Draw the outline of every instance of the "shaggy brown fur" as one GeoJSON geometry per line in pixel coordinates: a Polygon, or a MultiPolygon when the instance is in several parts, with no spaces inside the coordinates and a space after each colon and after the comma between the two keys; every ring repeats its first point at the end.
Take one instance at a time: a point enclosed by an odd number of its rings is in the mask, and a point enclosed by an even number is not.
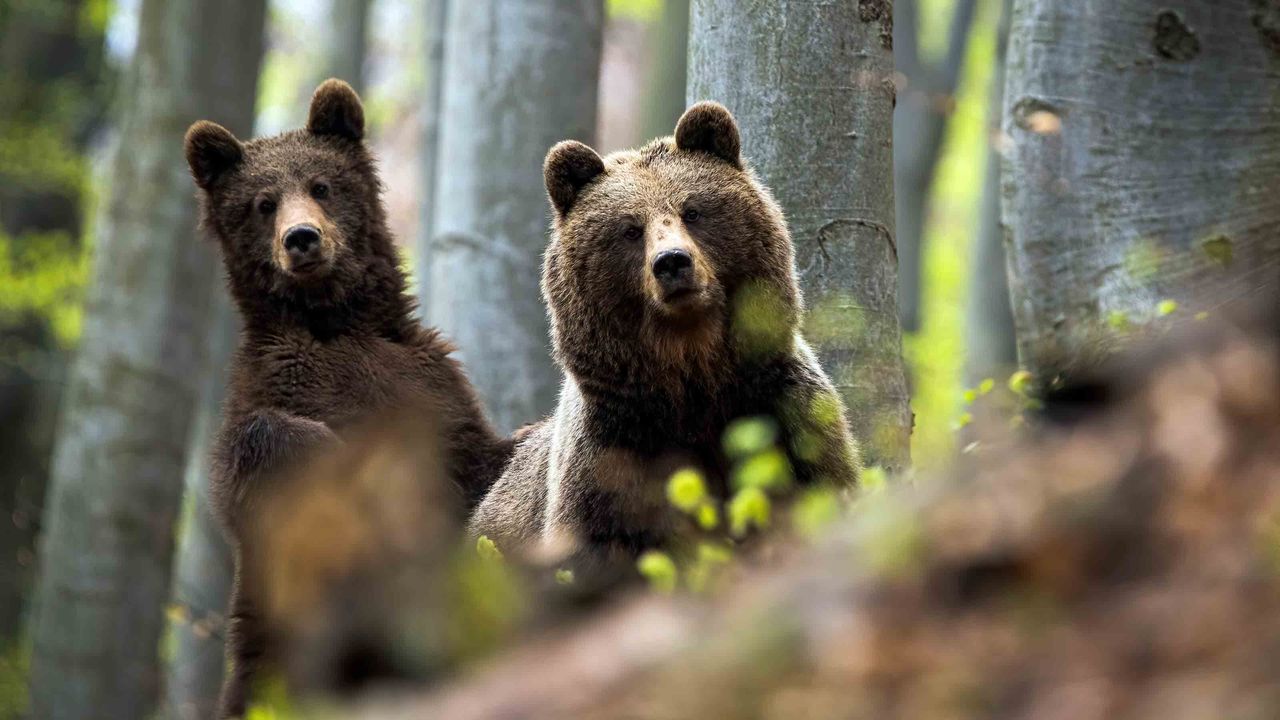
{"type": "MultiPolygon", "coordinates": [[[[220,242],[230,288],[244,321],[240,346],[234,358],[223,426],[216,443],[211,493],[217,513],[238,542],[244,540],[266,486],[279,471],[311,450],[338,442],[346,429],[371,416],[407,406],[431,413],[444,438],[445,466],[467,506],[474,505],[497,476],[510,453],[510,444],[495,435],[447,341],[418,323],[386,222],[374,160],[363,142],[363,109],[352,88],[332,79],[316,89],[306,129],[242,143],[222,127],[203,121],[191,126],[186,139],[187,157],[203,201],[203,225],[220,242]]],[[[271,640],[257,613],[256,580],[245,564],[246,549],[238,546],[237,588],[232,601],[228,645],[234,665],[224,693],[223,715],[242,714],[250,679],[270,654],[271,640]]]]}
{"type": "Polygon", "coordinates": [[[741,160],[737,125],[724,107],[704,101],[687,110],[673,136],[603,158],[581,142],[563,142],[551,149],[545,164],[546,187],[555,212],[553,238],[544,257],[543,292],[550,308],[555,355],[566,376],[557,411],[520,439],[513,462],[474,515],[471,529],[507,547],[540,545],[577,554],[578,566],[612,558],[629,559],[644,549],[665,544],[675,528],[663,491],[669,473],[685,465],[701,468],[715,494],[726,496],[729,465],[720,449],[722,432],[735,417],[766,415],[778,418],[797,481],[851,484],[856,480],[856,452],[837,394],[797,331],[802,309],[789,233],[778,205],[741,160]],[[673,256],[682,259],[676,266],[663,264],[673,256]]]}

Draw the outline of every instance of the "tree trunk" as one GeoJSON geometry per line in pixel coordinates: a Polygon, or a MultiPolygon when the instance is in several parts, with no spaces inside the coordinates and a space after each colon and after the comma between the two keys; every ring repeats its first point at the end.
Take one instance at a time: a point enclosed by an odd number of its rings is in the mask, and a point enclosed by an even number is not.
{"type": "Polygon", "coordinates": [[[364,65],[367,53],[368,22],[372,0],[332,0],[327,25],[329,43],[320,50],[325,60],[324,76],[317,79],[316,84],[332,76],[346,81],[360,94],[364,89],[364,65]]]}
{"type": "Polygon", "coordinates": [[[1224,0],[1214,3],[1119,0],[1100,2],[1017,0],[1011,26],[1004,131],[1011,141],[1003,182],[1011,285],[1020,359],[1042,385],[1091,362],[1119,342],[1125,326],[1150,322],[1166,299],[1177,301],[1180,315],[1205,310],[1273,283],[1280,245],[1280,205],[1273,194],[1280,183],[1280,7],[1272,0],[1224,0]]]}
{"type": "Polygon", "coordinates": [[[547,318],[539,293],[539,269],[549,223],[548,203],[543,194],[542,161],[551,144],[563,139],[593,140],[603,17],[602,0],[474,0],[453,4],[448,18],[444,98],[432,235],[424,283],[427,319],[452,338],[496,425],[504,432],[541,417],[553,407],[560,378],[550,359],[547,318]]]}
{"type": "Polygon", "coordinates": [[[676,123],[685,109],[687,74],[687,55],[690,0],[663,0],[661,14],[649,30],[651,43],[646,72],[641,128],[642,141],[673,134],[676,123]]]}
{"type": "Polygon", "coordinates": [[[1007,376],[1017,363],[1016,349],[1004,247],[1004,232],[1000,217],[1001,203],[1000,193],[1001,181],[1000,129],[1010,15],[1012,10],[1012,0],[1004,0],[1001,19],[997,32],[995,66],[991,81],[987,140],[989,144],[976,246],[970,265],[970,283],[966,311],[966,382],[973,386],[988,377],[1007,376]]]}
{"type": "Polygon", "coordinates": [[[87,149],[102,120],[105,105],[104,22],[85,21],[85,3],[79,0],[51,0],[40,3],[4,3],[0,10],[0,146],[5,159],[0,168],[0,284],[6,307],[0,314],[0,428],[0,539],[0,643],[16,640],[33,574],[35,538],[48,475],[58,402],[66,366],[67,348],[75,339],[74,319],[80,300],[83,213],[91,172],[87,149]]]}
{"type": "Polygon", "coordinates": [[[450,0],[426,0],[426,38],[424,60],[424,103],[420,112],[422,126],[419,224],[414,242],[414,254],[416,289],[423,315],[426,315],[427,287],[425,280],[429,271],[428,259],[432,235],[439,149],[440,123],[442,115],[446,29],[450,0]]]}
{"type": "Polygon", "coordinates": [[[742,125],[744,154],[776,196],[787,215],[796,247],[796,261],[809,310],[808,337],[842,394],[867,463],[898,469],[908,463],[911,419],[903,367],[896,299],[897,261],[894,240],[892,117],[894,98],[890,3],[884,1],[759,3],[746,7],[736,0],[694,0],[690,25],[689,100],[712,99],[725,103],[742,125]]]}
{"type": "Polygon", "coordinates": [[[262,50],[263,0],[144,0],[139,19],[138,44],[123,93],[120,144],[111,164],[111,188],[100,219],[81,347],[72,366],[60,422],[40,557],[41,574],[34,611],[31,677],[31,715],[41,718],[142,718],[154,711],[159,677],[158,645],[170,587],[175,518],[178,511],[187,443],[200,386],[210,295],[219,274],[211,245],[196,237],[193,195],[183,156],[182,133],[190,122],[203,116],[247,126],[246,116],[222,117],[252,105],[253,87],[237,80],[256,76],[262,50]],[[246,92],[232,103],[231,88],[246,92]]]}
{"type": "Polygon", "coordinates": [[[894,58],[903,87],[899,91],[894,112],[894,163],[898,259],[899,263],[898,303],[903,329],[911,333],[920,329],[924,235],[929,213],[929,198],[968,46],[968,41],[976,10],[976,0],[957,0],[954,7],[945,51],[937,63],[928,63],[919,52],[917,0],[896,0],[894,26],[894,58]]]}
{"type": "Polygon", "coordinates": [[[163,717],[172,720],[201,720],[215,716],[225,666],[224,647],[227,602],[234,573],[234,559],[221,527],[212,514],[208,496],[209,464],[209,440],[217,429],[229,360],[236,341],[237,324],[234,311],[223,289],[215,301],[205,384],[187,455],[183,520],[174,570],[169,631],[174,653],[166,669],[163,717]]]}

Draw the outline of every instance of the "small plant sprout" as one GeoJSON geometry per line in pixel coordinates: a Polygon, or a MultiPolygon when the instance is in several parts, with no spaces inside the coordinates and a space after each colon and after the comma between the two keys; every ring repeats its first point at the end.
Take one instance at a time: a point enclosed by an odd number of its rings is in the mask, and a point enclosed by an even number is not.
{"type": "Polygon", "coordinates": [[[695,517],[700,528],[706,531],[714,530],[719,525],[720,519],[720,513],[715,504],[707,501],[698,507],[695,517]]]}
{"type": "Polygon", "coordinates": [[[690,591],[697,593],[702,593],[709,589],[725,568],[729,565],[733,558],[732,550],[720,544],[709,542],[704,542],[699,544],[695,558],[692,564],[686,572],[686,583],[690,591]]]}
{"type": "Polygon", "coordinates": [[[682,511],[688,513],[695,513],[707,500],[708,496],[704,479],[697,470],[690,468],[683,468],[672,474],[667,485],[667,497],[670,503],[682,511]]]}
{"type": "Polygon", "coordinates": [[[1028,396],[1030,391],[1033,378],[1032,374],[1028,371],[1024,370],[1019,370],[1012,374],[1008,381],[1008,386],[1011,391],[1024,398],[1028,396]]]}
{"type": "Polygon", "coordinates": [[[739,538],[745,536],[752,527],[760,529],[767,528],[770,522],[771,502],[763,490],[759,487],[749,486],[742,489],[736,493],[729,503],[728,508],[730,531],[732,535],[739,538]]]}
{"type": "Polygon", "coordinates": [[[1157,306],[1157,314],[1161,317],[1166,317],[1176,312],[1179,306],[1177,302],[1171,299],[1164,299],[1157,306]]]}
{"type": "Polygon", "coordinates": [[[1118,331],[1125,332],[1131,328],[1131,323],[1129,317],[1124,311],[1118,310],[1114,310],[1107,314],[1107,322],[1110,327],[1118,331]]]}
{"type": "Polygon", "coordinates": [[[494,542],[486,536],[482,535],[477,539],[476,546],[476,551],[480,558],[487,561],[499,562],[503,560],[503,555],[494,542]]]}
{"type": "Polygon", "coordinates": [[[651,550],[644,553],[637,559],[637,568],[641,575],[646,578],[652,590],[662,594],[670,594],[675,590],[678,578],[678,571],[676,565],[670,556],[663,552],[651,550]]]}
{"type": "Polygon", "coordinates": [[[735,420],[726,429],[723,436],[723,444],[726,454],[731,458],[740,459],[771,448],[776,443],[778,436],[778,427],[774,420],[766,416],[755,416],[735,420]]]}
{"type": "Polygon", "coordinates": [[[787,487],[791,481],[791,469],[788,460],[783,452],[774,447],[754,455],[739,464],[732,475],[735,488],[755,488],[775,490],[787,487]]]}

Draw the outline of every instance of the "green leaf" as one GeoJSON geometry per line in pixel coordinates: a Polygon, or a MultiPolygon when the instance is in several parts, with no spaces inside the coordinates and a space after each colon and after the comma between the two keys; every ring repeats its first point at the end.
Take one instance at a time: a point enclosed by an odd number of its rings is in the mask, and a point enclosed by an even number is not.
{"type": "Polygon", "coordinates": [[[1177,302],[1171,299],[1167,299],[1160,302],[1157,306],[1157,312],[1160,317],[1164,317],[1173,314],[1179,307],[1177,302]]]}
{"type": "Polygon", "coordinates": [[[736,537],[743,537],[752,527],[763,529],[769,525],[771,509],[771,503],[768,497],[760,487],[748,486],[739,491],[731,500],[728,507],[729,520],[731,533],[736,537]]]}
{"type": "Polygon", "coordinates": [[[719,512],[715,504],[709,502],[701,505],[698,509],[696,516],[699,527],[708,531],[713,530],[719,525],[719,512]]]}
{"type": "Polygon", "coordinates": [[[735,419],[726,429],[723,436],[723,444],[725,451],[731,458],[738,459],[758,453],[770,448],[777,442],[778,430],[776,422],[771,418],[763,416],[735,419]]]}
{"type": "Polygon", "coordinates": [[[637,569],[648,581],[654,591],[664,594],[669,594],[674,591],[678,578],[678,572],[674,561],[665,553],[658,551],[648,551],[640,556],[637,562],[637,569]]]}
{"type": "Polygon", "coordinates": [[[569,569],[562,568],[557,570],[554,577],[557,584],[564,585],[572,585],[575,579],[573,571],[569,569]]]}
{"type": "Polygon", "coordinates": [[[986,395],[993,391],[995,386],[995,380],[992,378],[986,378],[978,385],[978,391],[980,395],[986,395]]]}
{"type": "Polygon", "coordinates": [[[673,473],[668,482],[666,491],[669,502],[682,511],[688,513],[693,513],[703,504],[707,497],[706,485],[702,476],[697,470],[690,468],[684,468],[673,473]]]}
{"type": "Polygon", "coordinates": [[[733,473],[734,488],[749,488],[778,489],[786,487],[791,481],[791,468],[786,456],[781,450],[771,449],[752,456],[738,466],[733,473]]]}
{"type": "Polygon", "coordinates": [[[485,535],[481,535],[477,540],[476,545],[477,554],[484,560],[489,561],[503,561],[503,555],[494,542],[485,535]]]}
{"type": "Polygon", "coordinates": [[[1010,390],[1019,395],[1024,397],[1028,395],[1033,379],[1033,375],[1028,371],[1024,370],[1020,370],[1012,374],[1008,382],[1008,386],[1010,390]]]}
{"type": "Polygon", "coordinates": [[[816,488],[803,493],[795,504],[791,512],[793,524],[801,535],[811,538],[816,536],[840,515],[840,505],[838,496],[833,490],[826,488],[816,488]]]}
{"type": "Polygon", "coordinates": [[[878,466],[871,466],[863,469],[860,474],[858,484],[862,493],[876,493],[884,490],[888,485],[888,477],[886,471],[882,468],[878,466]]]}
{"type": "Polygon", "coordinates": [[[1123,331],[1128,330],[1131,326],[1129,318],[1125,312],[1118,310],[1114,310],[1109,313],[1107,317],[1108,325],[1117,330],[1123,331]]]}

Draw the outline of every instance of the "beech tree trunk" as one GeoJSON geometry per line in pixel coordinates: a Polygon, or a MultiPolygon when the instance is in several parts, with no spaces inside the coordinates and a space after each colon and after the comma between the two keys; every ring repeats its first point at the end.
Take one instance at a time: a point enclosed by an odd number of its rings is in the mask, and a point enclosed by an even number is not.
{"type": "Polygon", "coordinates": [[[690,0],[663,0],[661,14],[648,32],[652,43],[646,73],[642,112],[641,133],[642,141],[673,134],[676,122],[686,108],[687,58],[690,0]]]}
{"type": "Polygon", "coordinates": [[[1159,0],[1017,0],[1010,35],[1004,130],[1011,142],[1004,169],[1003,190],[1013,303],[1020,359],[1041,384],[1089,363],[1121,341],[1127,327],[1152,322],[1165,299],[1177,302],[1179,315],[1203,311],[1273,283],[1280,252],[1280,207],[1275,194],[1280,184],[1280,5],[1272,0],[1221,0],[1214,3],[1159,0]]]}
{"type": "Polygon", "coordinates": [[[539,291],[541,256],[548,239],[549,208],[543,189],[542,160],[553,143],[564,139],[593,140],[603,20],[602,0],[473,0],[451,4],[447,27],[445,76],[431,244],[427,251],[424,285],[426,318],[453,340],[496,425],[505,432],[550,412],[558,390],[559,374],[551,360],[546,313],[539,291]]]}
{"type": "Polygon", "coordinates": [[[263,0],[144,0],[140,11],[137,48],[123,89],[120,146],[111,163],[111,188],[100,217],[80,351],[73,362],[60,422],[40,552],[41,571],[34,613],[30,687],[33,718],[144,718],[155,710],[160,676],[159,641],[170,586],[175,527],[191,425],[200,389],[211,291],[220,274],[212,245],[196,236],[193,190],[183,156],[182,133],[199,116],[247,126],[245,108],[252,108],[254,91],[240,80],[256,76],[262,50],[263,0]],[[245,90],[235,111],[230,89],[245,90]]]}
{"type": "Polygon", "coordinates": [[[91,173],[88,148],[104,117],[106,65],[103,60],[105,22],[88,21],[84,0],[47,0],[39,3],[5,3],[0,6],[0,155],[0,280],[6,308],[0,314],[0,542],[0,641],[6,644],[19,638],[24,606],[33,580],[34,546],[49,470],[49,462],[71,337],[65,321],[79,304],[79,259],[82,252],[83,215],[91,173]]]}
{"type": "Polygon", "coordinates": [[[837,3],[810,1],[744,4],[735,0],[694,0],[691,14],[688,100],[714,99],[725,104],[739,121],[743,135],[743,154],[775,194],[785,211],[796,246],[796,260],[809,312],[808,337],[844,399],[866,463],[900,469],[908,463],[911,420],[901,352],[901,337],[896,301],[897,265],[894,230],[892,114],[894,101],[891,3],[881,0],[837,3]]]}
{"type": "Polygon", "coordinates": [[[918,0],[896,0],[894,22],[894,59],[903,87],[899,90],[894,115],[894,155],[899,289],[898,294],[899,314],[905,331],[919,331],[925,230],[929,212],[929,198],[949,120],[955,105],[955,95],[966,55],[977,4],[976,0],[956,0],[942,57],[934,63],[921,56],[918,34],[918,0]]]}
{"type": "Polygon", "coordinates": [[[427,299],[425,279],[429,272],[428,258],[431,244],[439,151],[440,122],[442,113],[446,29],[450,0],[426,0],[425,24],[426,40],[425,45],[423,103],[420,113],[422,128],[420,156],[421,182],[419,221],[413,255],[417,295],[424,315],[427,299]]]}
{"type": "Polygon", "coordinates": [[[364,92],[364,65],[367,53],[368,25],[372,0],[332,0],[328,20],[329,42],[319,51],[326,62],[324,76],[318,79],[317,83],[332,76],[348,82],[358,93],[364,92]]]}
{"type": "Polygon", "coordinates": [[[986,140],[988,149],[976,246],[970,261],[970,287],[967,298],[966,317],[966,381],[972,386],[989,377],[1007,376],[1017,364],[1016,344],[1010,300],[1004,244],[1004,231],[1001,221],[1001,178],[1000,131],[1010,15],[1012,10],[1012,0],[1004,0],[1001,20],[997,30],[995,66],[991,82],[986,140]]]}

